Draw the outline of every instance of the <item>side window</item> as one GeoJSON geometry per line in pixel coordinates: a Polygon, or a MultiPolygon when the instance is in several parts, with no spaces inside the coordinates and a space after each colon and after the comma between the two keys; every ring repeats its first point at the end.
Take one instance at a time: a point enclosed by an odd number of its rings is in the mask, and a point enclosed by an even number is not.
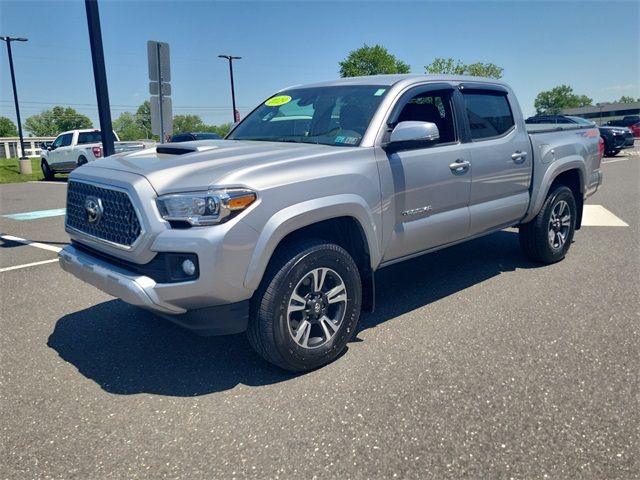
{"type": "Polygon", "coordinates": [[[59,135],[54,141],[51,146],[54,148],[57,148],[61,146],[63,139],[64,135],[59,135]]]}
{"type": "Polygon", "coordinates": [[[456,141],[456,133],[451,104],[452,91],[448,90],[439,90],[437,91],[430,91],[421,93],[410,99],[403,107],[398,117],[397,122],[408,121],[419,121],[435,123],[438,128],[440,139],[438,143],[448,143],[456,141]]]}
{"type": "Polygon", "coordinates": [[[72,142],[73,134],[71,133],[69,134],[62,135],[62,142],[60,146],[64,147],[66,146],[70,146],[72,142]]]}
{"type": "Polygon", "coordinates": [[[463,92],[463,97],[465,102],[471,133],[472,140],[479,140],[503,135],[516,125],[515,124],[509,104],[505,94],[492,92],[463,92]]]}
{"type": "Polygon", "coordinates": [[[98,130],[98,132],[80,132],[78,136],[78,144],[82,144],[97,143],[101,142],[101,134],[98,130]]]}

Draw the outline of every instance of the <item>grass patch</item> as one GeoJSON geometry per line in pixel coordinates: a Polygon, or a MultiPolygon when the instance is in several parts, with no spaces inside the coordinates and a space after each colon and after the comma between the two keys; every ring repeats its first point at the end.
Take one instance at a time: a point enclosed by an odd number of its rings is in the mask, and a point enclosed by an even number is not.
{"type": "Polygon", "coordinates": [[[40,158],[32,158],[31,161],[33,174],[20,175],[19,170],[19,160],[16,158],[11,158],[9,159],[0,159],[0,184],[11,183],[18,183],[22,182],[42,180],[43,176],[40,166],[40,158]]]}
{"type": "MultiPolygon", "coordinates": [[[[19,160],[15,158],[4,159],[0,159],[0,184],[15,183],[19,183],[31,181],[39,181],[44,180],[40,165],[40,158],[31,158],[32,174],[27,174],[23,175],[19,173],[19,160]]],[[[54,179],[64,181],[68,176],[68,174],[57,174],[54,179]]]]}

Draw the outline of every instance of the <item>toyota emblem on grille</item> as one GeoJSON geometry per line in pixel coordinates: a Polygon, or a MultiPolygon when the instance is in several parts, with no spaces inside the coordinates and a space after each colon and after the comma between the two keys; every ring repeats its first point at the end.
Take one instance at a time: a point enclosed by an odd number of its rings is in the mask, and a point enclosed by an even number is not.
{"type": "Polygon", "coordinates": [[[97,224],[100,220],[104,211],[101,199],[94,196],[89,196],[85,199],[84,206],[88,223],[93,224],[97,224]]]}

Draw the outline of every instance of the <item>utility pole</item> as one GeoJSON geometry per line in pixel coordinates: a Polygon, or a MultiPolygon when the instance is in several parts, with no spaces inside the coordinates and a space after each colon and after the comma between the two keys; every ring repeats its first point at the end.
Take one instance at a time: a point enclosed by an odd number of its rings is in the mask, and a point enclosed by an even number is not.
{"type": "Polygon", "coordinates": [[[239,116],[236,107],[234,87],[233,70],[232,61],[243,58],[238,56],[224,55],[218,55],[219,58],[223,58],[227,59],[229,63],[230,75],[231,87],[232,103],[233,113],[232,117],[233,119],[233,123],[239,122],[239,116]]]}
{"type": "Polygon", "coordinates": [[[6,42],[8,54],[10,70],[12,82],[18,129],[21,155],[19,161],[20,174],[31,174],[32,172],[31,162],[25,154],[23,133],[21,123],[15,76],[12,56],[11,45],[12,41],[26,42],[29,39],[21,37],[17,37],[1,36],[0,39],[6,42]]]}

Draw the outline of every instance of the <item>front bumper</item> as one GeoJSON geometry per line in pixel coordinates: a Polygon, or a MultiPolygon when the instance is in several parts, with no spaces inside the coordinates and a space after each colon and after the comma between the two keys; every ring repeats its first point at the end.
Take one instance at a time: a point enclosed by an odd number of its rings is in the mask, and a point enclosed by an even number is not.
{"type": "MultiPolygon", "coordinates": [[[[237,333],[246,330],[248,320],[249,300],[189,310],[181,306],[162,299],[157,290],[158,284],[150,277],[135,274],[68,245],[59,252],[60,265],[63,269],[84,281],[113,296],[117,297],[130,304],[150,310],[183,327],[202,335],[219,335],[237,333]]],[[[163,284],[162,287],[165,291],[171,285],[163,284]]]]}

